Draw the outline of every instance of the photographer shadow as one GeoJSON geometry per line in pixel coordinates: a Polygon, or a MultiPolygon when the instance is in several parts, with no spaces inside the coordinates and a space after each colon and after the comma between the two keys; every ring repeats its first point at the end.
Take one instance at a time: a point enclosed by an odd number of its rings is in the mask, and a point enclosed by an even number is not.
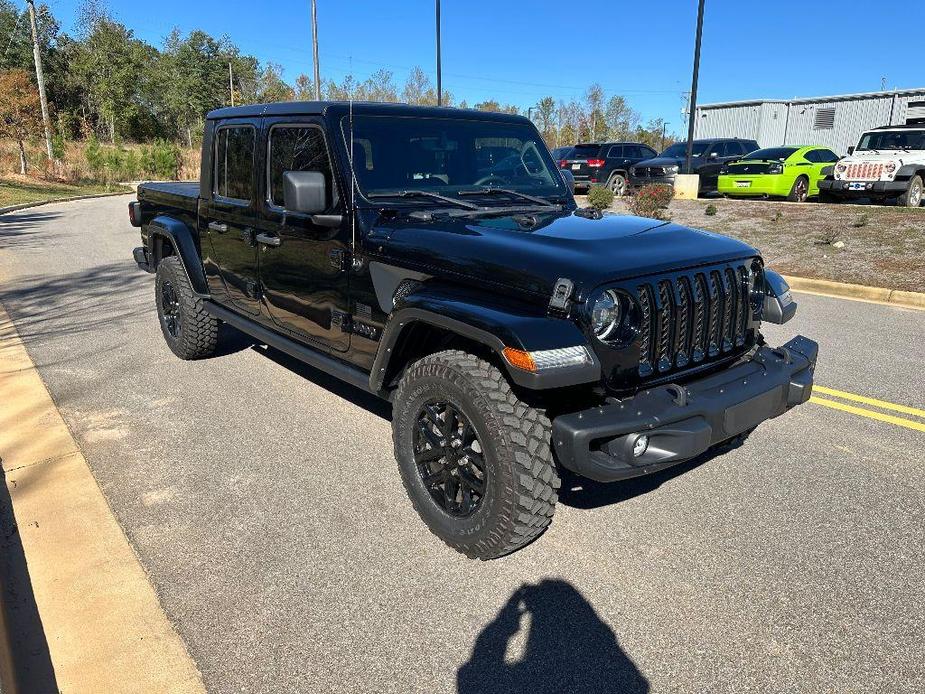
{"type": "Polygon", "coordinates": [[[527,692],[534,694],[552,693],[646,694],[650,684],[620,646],[614,633],[577,589],[566,581],[546,579],[535,585],[525,584],[512,595],[496,616],[478,635],[470,659],[458,669],[457,686],[459,694],[481,694],[527,692]],[[510,657],[508,653],[515,639],[524,642],[522,657],[510,657]]]}

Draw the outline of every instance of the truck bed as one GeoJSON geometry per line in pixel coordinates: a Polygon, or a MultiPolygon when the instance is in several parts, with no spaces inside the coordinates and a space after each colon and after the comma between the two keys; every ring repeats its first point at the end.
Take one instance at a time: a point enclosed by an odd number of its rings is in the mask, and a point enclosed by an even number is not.
{"type": "Polygon", "coordinates": [[[138,199],[143,202],[148,203],[158,208],[170,208],[187,210],[191,212],[196,212],[200,187],[198,180],[190,182],[161,182],[141,183],[138,188],[138,199]]]}

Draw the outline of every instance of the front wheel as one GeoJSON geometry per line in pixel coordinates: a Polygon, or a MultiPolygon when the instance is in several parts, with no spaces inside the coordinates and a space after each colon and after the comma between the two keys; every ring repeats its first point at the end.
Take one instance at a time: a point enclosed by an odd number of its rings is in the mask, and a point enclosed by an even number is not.
{"type": "Polygon", "coordinates": [[[911,179],[905,192],[898,199],[898,204],[902,206],[917,208],[921,205],[923,197],[923,181],[921,177],[917,175],[911,179]]]}
{"type": "Polygon", "coordinates": [[[469,557],[485,560],[500,557],[523,547],[544,532],[553,515],[560,483],[550,450],[551,424],[543,412],[520,402],[502,373],[495,366],[469,353],[452,350],[430,355],[412,364],[403,375],[393,402],[393,443],[402,480],[414,508],[433,533],[453,549],[469,557]]]}

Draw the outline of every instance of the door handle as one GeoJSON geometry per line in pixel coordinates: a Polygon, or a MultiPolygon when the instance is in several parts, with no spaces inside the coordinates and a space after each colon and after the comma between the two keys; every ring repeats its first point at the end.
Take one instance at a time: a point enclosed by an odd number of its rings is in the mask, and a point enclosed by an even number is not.
{"type": "Polygon", "coordinates": [[[255,239],[257,243],[263,244],[268,246],[279,247],[282,241],[279,236],[273,236],[266,234],[261,233],[256,235],[255,239]]]}
{"type": "Polygon", "coordinates": [[[216,232],[222,234],[228,231],[228,227],[227,224],[218,222],[210,222],[208,225],[208,230],[216,232]]]}

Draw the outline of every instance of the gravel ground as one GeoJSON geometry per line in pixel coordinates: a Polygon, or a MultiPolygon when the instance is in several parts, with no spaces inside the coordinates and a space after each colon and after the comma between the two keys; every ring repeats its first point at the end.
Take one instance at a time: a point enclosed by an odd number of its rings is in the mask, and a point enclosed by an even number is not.
{"type": "MultiPolygon", "coordinates": [[[[388,406],[228,331],[219,357],[195,363],[179,362],[162,342],[153,306],[153,281],[131,263],[137,232],[126,223],[125,197],[61,205],[0,217],[0,296],[190,652],[214,692],[570,692],[772,693],[811,692],[918,694],[925,690],[925,574],[923,433],[809,404],[759,428],[744,446],[724,456],[689,463],[661,475],[616,485],[567,485],[550,531],[511,557],[487,563],[467,561],[428,534],[404,494],[392,455],[388,406]]],[[[818,383],[923,409],[923,312],[798,294],[801,308],[790,325],[768,328],[768,339],[778,345],[800,331],[821,342],[818,383]]]]}
{"type": "MultiPolygon", "coordinates": [[[[914,209],[868,205],[823,204],[815,202],[800,204],[763,200],[731,200],[716,198],[672,201],[670,209],[672,221],[738,238],[759,248],[770,266],[784,274],[912,291],[925,292],[925,208],[914,209]],[[711,205],[716,208],[715,216],[706,216],[705,209],[711,205]]],[[[626,205],[619,199],[612,209],[619,213],[627,213],[626,205]]]]}

